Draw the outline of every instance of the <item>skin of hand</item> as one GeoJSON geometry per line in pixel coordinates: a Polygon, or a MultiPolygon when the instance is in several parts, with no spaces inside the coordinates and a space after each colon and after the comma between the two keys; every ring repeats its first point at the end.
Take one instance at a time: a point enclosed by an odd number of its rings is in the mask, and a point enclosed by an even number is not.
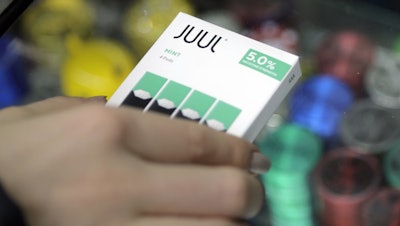
{"type": "MultiPolygon", "coordinates": [[[[155,113],[146,113],[130,108],[107,108],[99,98],[85,99],[77,98],[58,97],[20,107],[13,107],[0,111],[0,180],[8,193],[22,209],[30,226],[159,226],[225,226],[246,225],[236,220],[253,216],[258,212],[264,199],[264,191],[256,177],[248,172],[252,159],[257,150],[255,146],[243,140],[185,120],[173,120],[155,113]]],[[[268,159],[258,158],[258,164],[269,168],[268,159]]]]}

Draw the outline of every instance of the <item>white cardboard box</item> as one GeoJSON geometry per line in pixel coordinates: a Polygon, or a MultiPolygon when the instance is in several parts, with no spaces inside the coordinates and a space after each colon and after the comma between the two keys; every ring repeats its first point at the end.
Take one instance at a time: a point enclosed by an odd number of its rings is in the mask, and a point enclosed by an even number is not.
{"type": "Polygon", "coordinates": [[[301,75],[299,57],[230,31],[183,13],[179,13],[169,26],[133,70],[109,100],[107,106],[117,107],[123,105],[135,106],[141,108],[145,111],[153,110],[168,114],[172,118],[180,117],[198,122],[219,130],[244,138],[252,142],[267,122],[270,117],[301,75]]]}

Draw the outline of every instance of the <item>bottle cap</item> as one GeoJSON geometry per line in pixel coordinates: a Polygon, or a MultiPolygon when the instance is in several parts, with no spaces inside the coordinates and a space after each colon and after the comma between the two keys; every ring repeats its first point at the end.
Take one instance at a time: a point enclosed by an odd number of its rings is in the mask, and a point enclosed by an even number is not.
{"type": "Polygon", "coordinates": [[[398,140],[393,147],[391,147],[385,155],[384,160],[384,169],[386,178],[389,184],[393,187],[398,188],[400,189],[400,143],[398,140]]]}
{"type": "Polygon", "coordinates": [[[333,226],[357,226],[362,225],[361,220],[362,207],[365,203],[379,188],[381,180],[381,174],[379,162],[374,156],[362,154],[357,151],[353,148],[343,148],[330,151],[319,163],[315,169],[313,176],[313,180],[318,196],[320,207],[318,210],[318,214],[323,224],[333,226]]]}
{"type": "Polygon", "coordinates": [[[364,77],[373,60],[375,51],[375,46],[370,39],[366,35],[353,30],[343,30],[328,35],[320,45],[317,51],[317,70],[322,73],[326,73],[343,81],[350,87],[357,96],[359,96],[364,93],[364,77]]]}
{"type": "Polygon", "coordinates": [[[12,105],[20,104],[27,93],[29,87],[25,69],[25,63],[22,57],[21,53],[18,48],[18,44],[14,41],[12,37],[8,36],[4,36],[0,38],[0,108],[8,107],[12,105]]]}
{"type": "Polygon", "coordinates": [[[338,132],[338,126],[342,118],[345,111],[350,107],[353,102],[353,93],[347,85],[334,77],[326,75],[316,75],[304,81],[297,86],[292,94],[289,106],[289,121],[293,122],[306,128],[323,138],[327,139],[336,136],[338,132]]]}
{"type": "Polygon", "coordinates": [[[359,100],[353,104],[343,119],[340,126],[340,136],[343,142],[348,146],[352,146],[359,147],[359,151],[366,153],[378,153],[386,151],[395,141],[400,136],[400,120],[397,113],[386,108],[381,107],[375,104],[371,101],[367,99],[359,100]]]}
{"type": "Polygon", "coordinates": [[[134,2],[133,6],[130,8],[125,16],[123,28],[125,35],[139,56],[143,56],[164,31],[179,12],[182,12],[193,15],[195,11],[193,7],[188,0],[165,0],[161,1],[157,0],[139,0],[134,2]]]}
{"type": "Polygon", "coordinates": [[[69,53],[63,64],[61,71],[61,84],[63,92],[67,95],[74,96],[88,97],[93,96],[111,96],[133,68],[137,61],[127,49],[126,47],[114,41],[99,39],[95,39],[83,42],[78,39],[73,39],[72,36],[69,40],[69,53]]]}
{"type": "Polygon", "coordinates": [[[366,86],[366,90],[370,97],[373,102],[378,105],[389,108],[396,109],[400,109],[400,58],[397,53],[396,55],[390,50],[385,49],[381,47],[377,51],[374,64],[370,68],[366,76],[365,82],[366,86]]]}
{"type": "Polygon", "coordinates": [[[262,153],[270,158],[272,166],[268,172],[261,175],[265,188],[266,196],[271,216],[271,220],[277,224],[284,222],[288,224],[307,225],[312,221],[312,199],[309,184],[309,174],[316,163],[319,159],[322,151],[322,142],[318,136],[299,126],[294,124],[284,124],[265,136],[258,144],[262,153]]]}
{"type": "Polygon", "coordinates": [[[318,136],[299,126],[294,124],[286,123],[281,126],[267,135],[259,141],[258,145],[262,153],[267,156],[271,161],[273,170],[274,169],[289,171],[303,172],[305,173],[310,171],[319,159],[322,153],[322,142],[318,136]]]}

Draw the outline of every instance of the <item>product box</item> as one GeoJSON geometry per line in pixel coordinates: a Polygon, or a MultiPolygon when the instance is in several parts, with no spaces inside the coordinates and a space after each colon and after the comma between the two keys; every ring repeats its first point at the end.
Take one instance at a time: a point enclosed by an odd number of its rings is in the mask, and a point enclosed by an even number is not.
{"type": "Polygon", "coordinates": [[[272,47],[183,13],[179,13],[173,21],[133,70],[109,100],[106,106],[117,107],[123,105],[131,106],[140,108],[144,111],[157,111],[168,115],[172,118],[182,118],[206,125],[210,127],[248,140],[252,142],[265,125],[270,117],[301,75],[299,60],[297,56],[272,47]]]}

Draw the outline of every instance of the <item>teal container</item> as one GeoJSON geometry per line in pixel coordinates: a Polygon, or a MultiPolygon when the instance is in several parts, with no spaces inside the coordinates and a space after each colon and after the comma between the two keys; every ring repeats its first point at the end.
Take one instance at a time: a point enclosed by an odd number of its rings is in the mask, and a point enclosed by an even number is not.
{"type": "Polygon", "coordinates": [[[266,135],[257,143],[262,153],[270,158],[271,162],[271,169],[266,173],[261,176],[265,189],[266,197],[266,201],[269,207],[272,226],[287,225],[301,225],[314,226],[312,194],[310,187],[310,174],[312,170],[321,157],[323,145],[321,138],[302,127],[294,124],[284,124],[274,131],[266,135]]]}
{"type": "Polygon", "coordinates": [[[384,158],[384,168],[385,176],[388,182],[392,187],[400,189],[400,141],[399,141],[394,144],[392,148],[389,149],[384,158]]]}
{"type": "Polygon", "coordinates": [[[271,170],[278,169],[288,172],[309,172],[313,168],[320,158],[322,153],[322,142],[320,138],[306,129],[297,125],[288,123],[283,125],[274,131],[268,134],[257,143],[258,146],[263,154],[269,157],[272,163],[271,170]]]}

